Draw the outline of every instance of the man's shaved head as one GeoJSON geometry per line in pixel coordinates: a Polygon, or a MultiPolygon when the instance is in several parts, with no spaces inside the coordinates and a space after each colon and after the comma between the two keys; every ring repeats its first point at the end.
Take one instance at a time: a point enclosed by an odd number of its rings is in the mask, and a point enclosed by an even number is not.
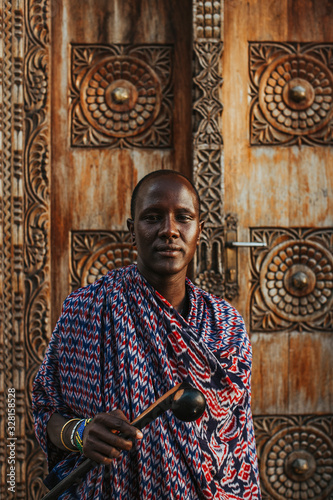
{"type": "Polygon", "coordinates": [[[148,174],[141,179],[135,187],[132,194],[131,203],[131,217],[134,221],[135,215],[136,201],[141,187],[148,181],[162,176],[171,176],[180,177],[186,179],[192,188],[196,198],[198,205],[198,211],[200,215],[200,199],[199,194],[196,188],[191,180],[180,172],[173,170],[165,170],[160,170],[154,171],[148,174]]]}

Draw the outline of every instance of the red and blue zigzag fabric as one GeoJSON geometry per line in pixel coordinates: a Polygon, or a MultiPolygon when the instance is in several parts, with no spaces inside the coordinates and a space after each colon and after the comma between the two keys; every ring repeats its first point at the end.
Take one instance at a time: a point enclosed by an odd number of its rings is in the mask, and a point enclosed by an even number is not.
{"type": "Polygon", "coordinates": [[[62,500],[76,499],[84,500],[111,499],[192,500],[199,499],[254,500],[260,499],[258,471],[250,402],[251,347],[241,316],[230,304],[201,290],[187,280],[187,291],[190,301],[190,308],[186,320],[145,280],[134,265],[113,271],[93,284],[72,293],[64,303],[62,314],[53,333],[45,358],[34,383],[33,402],[36,435],[48,458],[49,467],[60,480],[85,458],[76,454],[63,452],[54,447],[47,437],[46,424],[54,411],[66,417],[92,417],[99,412],[120,408],[131,422],[157,399],[178,383],[185,380],[198,388],[206,395],[207,407],[201,419],[192,423],[179,422],[169,410],[143,430],[144,438],[109,466],[98,466],[89,472],[81,484],[73,487],[61,496],[62,500]]]}

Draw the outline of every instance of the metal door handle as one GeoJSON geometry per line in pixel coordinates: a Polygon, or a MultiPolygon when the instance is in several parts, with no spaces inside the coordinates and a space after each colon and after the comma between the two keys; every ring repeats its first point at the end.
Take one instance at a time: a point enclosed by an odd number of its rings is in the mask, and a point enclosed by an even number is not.
{"type": "Polygon", "coordinates": [[[238,249],[245,248],[262,248],[267,246],[266,242],[249,241],[237,241],[237,227],[238,219],[236,214],[229,214],[226,216],[225,239],[225,284],[229,297],[226,297],[230,300],[238,295],[238,249]]]}
{"type": "Polygon", "coordinates": [[[267,245],[266,243],[262,242],[245,242],[235,241],[225,242],[225,246],[230,248],[243,247],[266,247],[267,245]]]}

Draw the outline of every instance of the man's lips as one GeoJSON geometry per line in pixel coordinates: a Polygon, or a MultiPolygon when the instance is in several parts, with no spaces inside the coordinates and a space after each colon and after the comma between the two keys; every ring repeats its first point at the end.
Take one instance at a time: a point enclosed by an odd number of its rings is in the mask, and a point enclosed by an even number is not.
{"type": "Polygon", "coordinates": [[[180,252],[182,251],[181,247],[174,245],[163,245],[156,247],[156,250],[159,254],[169,256],[175,256],[180,252]]]}

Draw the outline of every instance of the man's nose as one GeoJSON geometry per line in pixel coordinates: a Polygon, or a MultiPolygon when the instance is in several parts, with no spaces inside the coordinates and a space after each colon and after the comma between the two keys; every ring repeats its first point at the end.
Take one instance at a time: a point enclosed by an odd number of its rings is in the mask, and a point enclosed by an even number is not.
{"type": "Polygon", "coordinates": [[[168,238],[174,238],[179,236],[179,231],[177,222],[172,216],[168,216],[168,217],[163,218],[160,228],[159,232],[159,236],[165,237],[168,238]]]}

